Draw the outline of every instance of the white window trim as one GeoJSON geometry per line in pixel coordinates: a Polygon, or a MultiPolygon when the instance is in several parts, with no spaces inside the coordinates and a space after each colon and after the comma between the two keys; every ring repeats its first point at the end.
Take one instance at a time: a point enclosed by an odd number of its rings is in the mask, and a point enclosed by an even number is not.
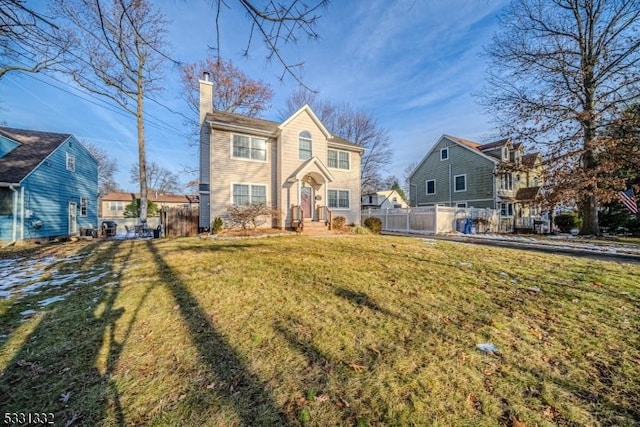
{"type": "MultiPolygon", "coordinates": [[[[337,210],[340,211],[350,211],[351,209],[351,190],[347,189],[335,188],[328,188],[327,191],[327,207],[333,211],[337,210]],[[329,200],[328,191],[333,191],[331,190],[341,192],[339,191],[346,192],[348,193],[349,208],[331,207],[329,205],[329,200]]],[[[338,195],[339,197],[339,192],[338,195]]]]}
{"type": "Polygon", "coordinates": [[[449,160],[449,147],[445,147],[440,150],[440,161],[444,161],[449,160]],[[445,158],[443,158],[443,152],[445,152],[447,153],[447,157],[445,158]]]}
{"type": "Polygon", "coordinates": [[[88,198],[82,197],[80,197],[80,202],[78,206],[78,216],[82,217],[86,217],[88,214],[89,201],[88,198]],[[84,200],[84,206],[85,212],[83,215],[82,212],[83,202],[84,200]]]}
{"type": "Polygon", "coordinates": [[[268,138],[251,135],[247,134],[235,133],[230,133],[230,159],[236,160],[253,162],[262,163],[267,163],[269,160],[269,147],[268,149],[269,142],[268,138]],[[233,155],[234,142],[233,139],[234,135],[247,137],[250,138],[250,145],[249,149],[251,152],[251,139],[261,139],[265,140],[265,160],[261,160],[243,157],[237,157],[233,155]]]}
{"type": "MultiPolygon", "coordinates": [[[[349,151],[330,148],[328,148],[327,151],[327,168],[332,170],[343,171],[347,172],[351,171],[352,160],[351,159],[351,154],[349,151]],[[348,158],[349,164],[349,168],[347,169],[342,168],[338,167],[333,167],[329,166],[328,157],[328,152],[331,151],[335,151],[338,153],[343,152],[348,154],[348,158]]],[[[337,159],[338,165],[340,164],[339,155],[340,154],[337,154],[337,159]]]]}
{"type": "Polygon", "coordinates": [[[301,136],[304,132],[311,133],[308,131],[301,131],[298,136],[298,160],[307,160],[313,157],[313,141],[311,137],[307,138],[308,137],[301,136]],[[310,150],[310,154],[309,158],[305,158],[305,159],[300,158],[300,144],[301,140],[307,141],[309,142],[310,150]]]}
{"type": "Polygon", "coordinates": [[[425,180],[425,195],[436,195],[436,179],[425,180]],[[433,188],[434,186],[434,191],[433,193],[429,193],[428,190],[428,184],[429,182],[433,182],[434,183],[433,188]]]}
{"type": "Polygon", "coordinates": [[[511,202],[500,202],[499,208],[500,216],[504,218],[510,218],[514,217],[515,209],[515,205],[511,202]],[[504,204],[505,208],[505,212],[506,212],[503,216],[502,212],[502,208],[504,204]],[[511,205],[511,213],[510,216],[508,210],[509,212],[508,206],[511,205]]]}
{"type": "Polygon", "coordinates": [[[455,193],[466,192],[467,190],[467,175],[465,174],[460,174],[458,175],[454,175],[453,180],[453,189],[455,193]],[[456,190],[456,178],[463,176],[464,176],[464,183],[465,185],[463,190],[456,190]]]}
{"type": "Polygon", "coordinates": [[[251,186],[261,186],[265,187],[265,193],[266,199],[265,204],[270,207],[269,190],[269,186],[263,183],[241,182],[230,182],[230,204],[234,206],[233,193],[233,185],[248,185],[250,190],[249,196],[250,204],[251,202],[251,186]]]}
{"type": "Polygon", "coordinates": [[[76,159],[75,155],[68,153],[66,153],[66,168],[68,171],[75,172],[76,168],[76,159]],[[72,168],[69,167],[70,163],[70,160],[72,160],[72,168]]]}

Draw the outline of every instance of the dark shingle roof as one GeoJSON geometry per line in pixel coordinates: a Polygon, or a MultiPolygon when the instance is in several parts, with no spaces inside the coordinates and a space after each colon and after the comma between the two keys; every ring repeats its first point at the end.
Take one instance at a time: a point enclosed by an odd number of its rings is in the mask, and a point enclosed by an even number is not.
{"type": "Polygon", "coordinates": [[[262,119],[249,117],[232,113],[217,111],[207,113],[205,121],[213,122],[214,127],[240,127],[276,133],[278,129],[278,123],[262,119]]]}
{"type": "Polygon", "coordinates": [[[494,149],[500,147],[502,147],[506,145],[510,142],[510,138],[504,138],[504,139],[481,145],[481,146],[477,148],[482,151],[494,149]]]}
{"type": "Polygon", "coordinates": [[[340,137],[336,136],[332,136],[329,138],[329,142],[331,142],[347,146],[364,151],[364,147],[346,140],[340,137]]]}
{"type": "MultiPolygon", "coordinates": [[[[215,111],[207,113],[205,120],[212,123],[213,128],[228,129],[243,128],[251,130],[257,130],[267,132],[275,135],[278,131],[279,123],[262,119],[249,117],[233,113],[215,111]]],[[[355,144],[337,136],[331,136],[328,141],[354,148],[364,151],[362,146],[355,144]]]]}
{"type": "Polygon", "coordinates": [[[71,136],[70,134],[64,134],[26,130],[4,127],[0,127],[0,134],[21,144],[0,159],[0,182],[19,183],[47,157],[59,146],[71,136]]]}
{"type": "Polygon", "coordinates": [[[535,200],[535,199],[538,194],[540,190],[540,187],[529,187],[525,188],[521,188],[517,191],[516,196],[516,200],[521,201],[530,201],[535,200]]]}
{"type": "Polygon", "coordinates": [[[443,135],[447,138],[454,141],[467,146],[471,148],[477,149],[482,145],[476,142],[461,138],[450,135],[443,135]]]}
{"type": "Polygon", "coordinates": [[[533,153],[527,154],[522,156],[521,160],[522,166],[528,169],[534,168],[533,167],[535,166],[535,162],[539,155],[538,151],[533,153]]]}

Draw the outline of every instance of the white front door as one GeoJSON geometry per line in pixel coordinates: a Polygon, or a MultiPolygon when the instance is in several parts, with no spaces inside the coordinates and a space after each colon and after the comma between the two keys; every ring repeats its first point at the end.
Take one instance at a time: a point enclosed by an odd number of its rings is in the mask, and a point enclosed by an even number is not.
{"type": "Polygon", "coordinates": [[[76,203],[70,201],[69,206],[69,235],[73,235],[77,233],[77,207],[76,203]]]}

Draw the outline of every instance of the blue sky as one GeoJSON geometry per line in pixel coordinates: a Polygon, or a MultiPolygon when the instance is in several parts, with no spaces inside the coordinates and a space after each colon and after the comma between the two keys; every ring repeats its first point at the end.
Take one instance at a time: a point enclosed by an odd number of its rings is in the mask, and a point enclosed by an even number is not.
{"type": "MultiPolygon", "coordinates": [[[[337,103],[345,102],[370,113],[389,134],[394,155],[383,175],[392,174],[402,178],[404,169],[413,161],[420,160],[442,134],[450,134],[482,142],[490,140],[496,136],[490,119],[472,97],[484,83],[485,59],[479,54],[497,29],[497,16],[508,0],[347,0],[332,2],[322,15],[317,27],[320,40],[301,40],[284,51],[291,62],[304,61],[304,83],[318,91],[321,97],[337,103]]],[[[42,75],[33,76],[13,73],[0,80],[0,122],[12,127],[74,134],[79,139],[99,146],[113,154],[118,163],[116,182],[126,190],[135,191],[136,186],[129,183],[129,169],[137,160],[136,126],[133,116],[114,112],[118,107],[103,108],[104,102],[42,75]]],[[[177,172],[186,165],[197,166],[197,155],[187,144],[187,134],[181,114],[189,114],[180,94],[179,75],[176,66],[166,65],[163,78],[165,91],[151,96],[159,102],[147,102],[147,159],[177,172]]],[[[240,55],[247,41],[248,23],[243,14],[233,10],[225,10],[222,19],[220,53],[253,78],[265,80],[275,92],[271,110],[264,114],[265,119],[277,120],[287,98],[298,86],[290,76],[280,82],[281,66],[276,63],[267,63],[261,43],[255,43],[248,59],[240,55]]],[[[155,2],[171,22],[167,32],[171,56],[187,64],[204,58],[215,41],[214,11],[209,0],[164,0],[155,2]]]]}

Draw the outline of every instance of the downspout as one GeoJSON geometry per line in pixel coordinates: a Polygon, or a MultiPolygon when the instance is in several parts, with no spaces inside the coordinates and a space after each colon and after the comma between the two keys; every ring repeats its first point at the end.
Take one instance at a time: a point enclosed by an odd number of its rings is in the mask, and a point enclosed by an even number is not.
{"type": "Polygon", "coordinates": [[[452,204],[452,185],[453,187],[452,178],[452,167],[450,163],[449,166],[448,170],[449,174],[449,205],[451,208],[452,204]]]}
{"type": "Polygon", "coordinates": [[[17,240],[17,213],[18,209],[17,202],[17,197],[18,193],[15,187],[15,184],[9,184],[9,189],[14,192],[13,203],[13,227],[12,234],[13,238],[12,241],[4,245],[3,248],[5,248],[15,244],[17,240]]]}
{"type": "Polygon", "coordinates": [[[20,196],[20,216],[21,220],[20,233],[20,239],[24,241],[24,223],[25,215],[24,204],[25,200],[24,193],[24,187],[21,187],[20,196]]]}
{"type": "Polygon", "coordinates": [[[412,184],[410,181],[409,185],[410,205],[410,206],[414,207],[418,206],[417,200],[418,194],[417,184],[412,184]],[[411,195],[411,188],[412,186],[415,187],[415,198],[412,198],[411,195]]]}

